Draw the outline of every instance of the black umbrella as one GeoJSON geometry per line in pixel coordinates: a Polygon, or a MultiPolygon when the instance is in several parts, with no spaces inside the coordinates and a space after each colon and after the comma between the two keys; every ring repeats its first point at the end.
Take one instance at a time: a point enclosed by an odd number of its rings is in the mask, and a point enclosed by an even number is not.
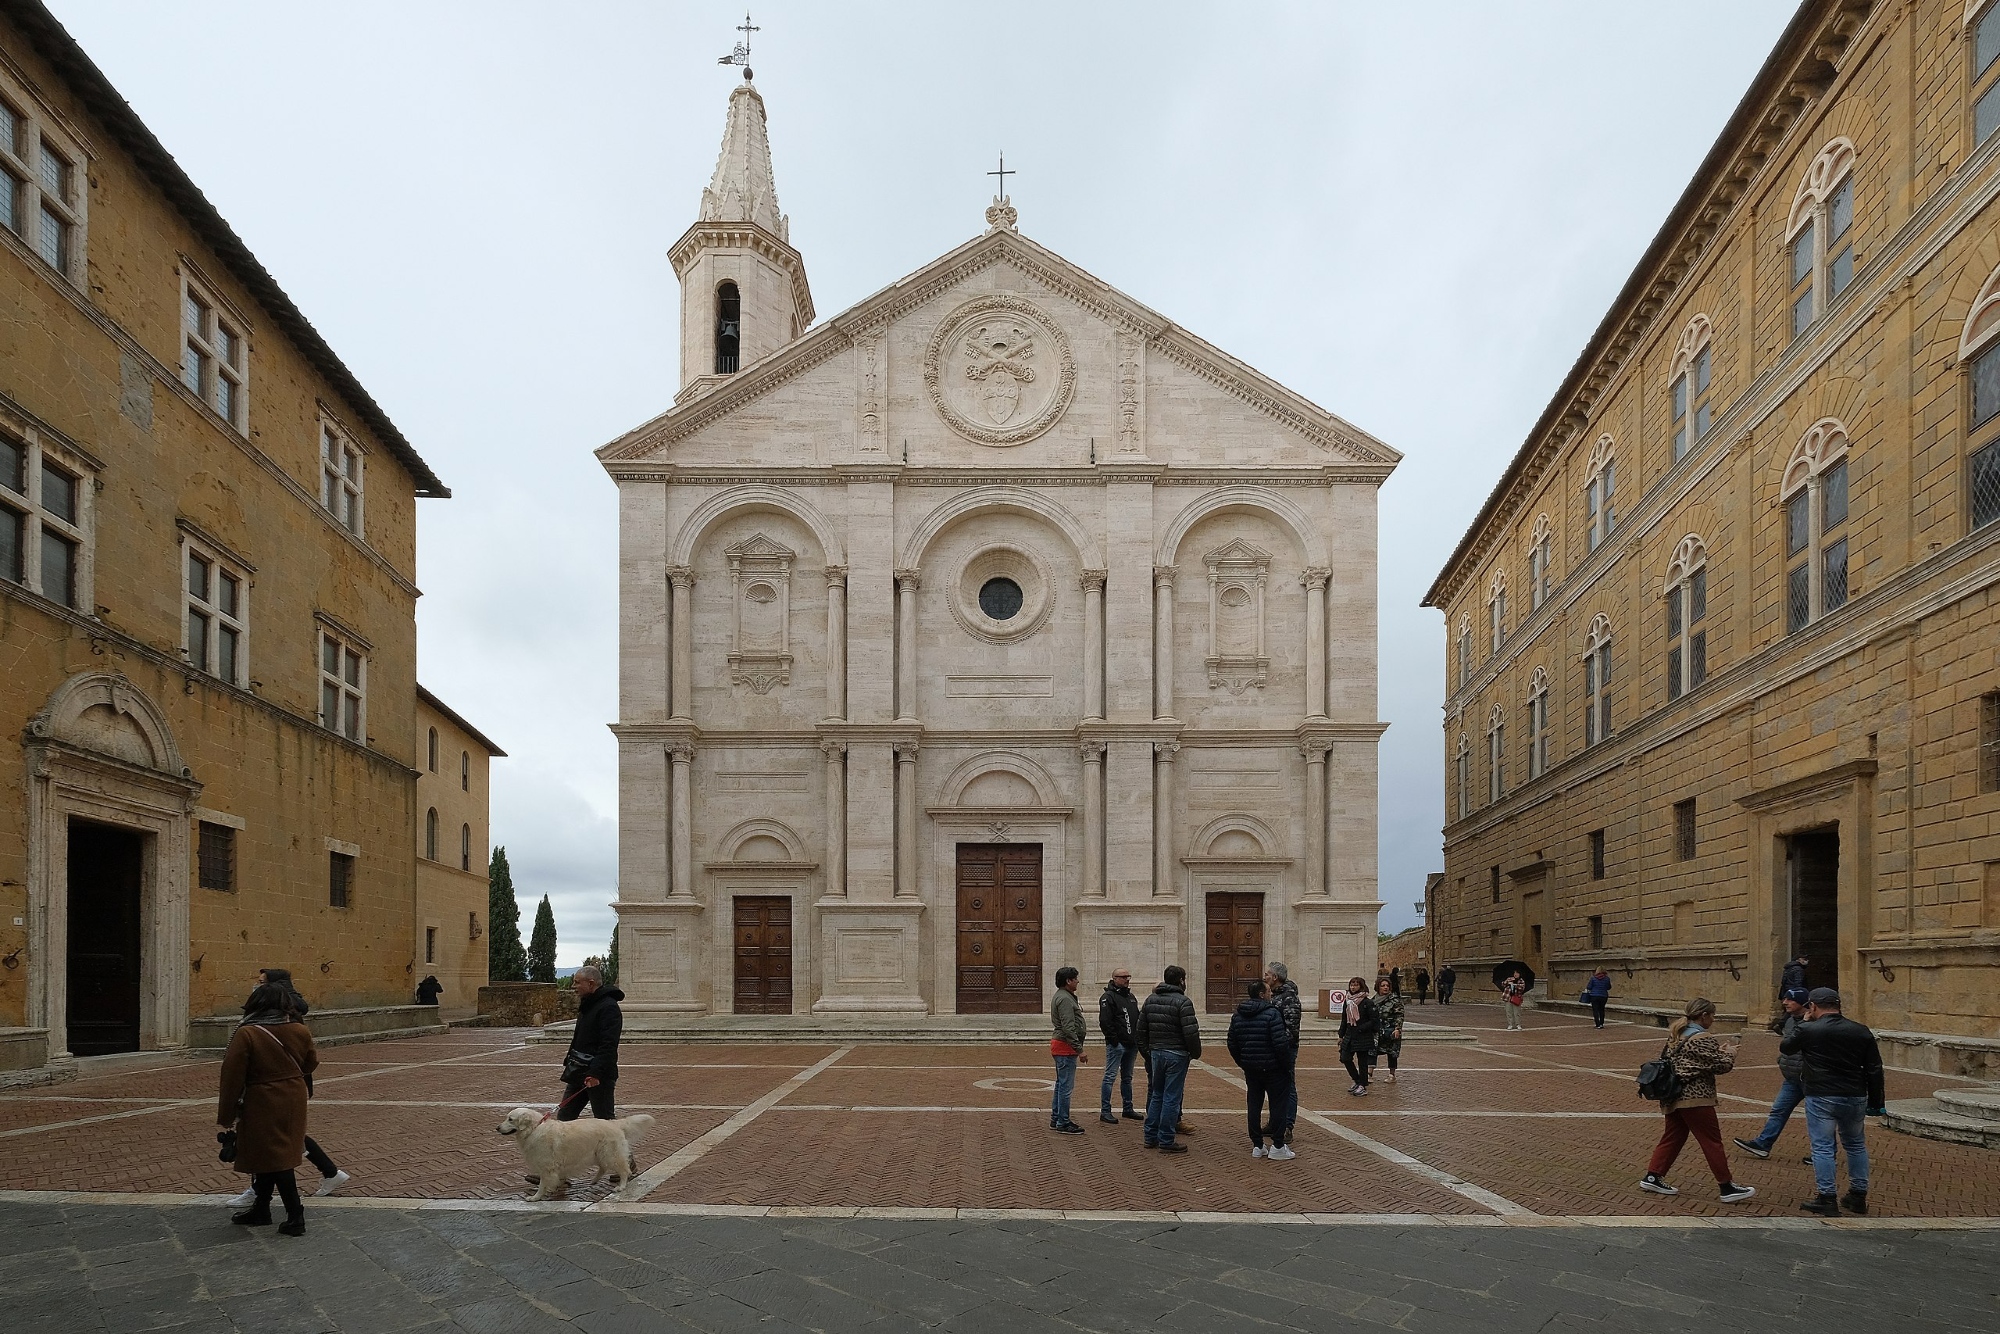
{"type": "Polygon", "coordinates": [[[1496,987],[1503,983],[1512,974],[1518,972],[1522,977],[1528,988],[1532,989],[1537,979],[1534,969],[1524,962],[1517,960],[1507,960],[1495,966],[1492,972],[1492,981],[1496,987]]]}

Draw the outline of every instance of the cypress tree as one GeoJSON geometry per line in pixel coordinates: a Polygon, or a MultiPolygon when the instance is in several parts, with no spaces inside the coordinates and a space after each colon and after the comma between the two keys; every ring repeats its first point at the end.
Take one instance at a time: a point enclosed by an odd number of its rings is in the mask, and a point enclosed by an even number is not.
{"type": "Polygon", "coordinates": [[[489,978],[493,983],[526,981],[526,957],[520,937],[519,911],[504,846],[495,846],[489,868],[489,978]]]}
{"type": "Polygon", "coordinates": [[[545,894],[538,905],[527,951],[527,968],[528,980],[534,982],[552,983],[556,981],[555,973],[557,941],[556,929],[549,897],[545,894]]]}
{"type": "Polygon", "coordinates": [[[616,986],[618,981],[619,957],[619,939],[617,927],[614,925],[608,952],[603,964],[604,982],[605,986],[616,986]]]}

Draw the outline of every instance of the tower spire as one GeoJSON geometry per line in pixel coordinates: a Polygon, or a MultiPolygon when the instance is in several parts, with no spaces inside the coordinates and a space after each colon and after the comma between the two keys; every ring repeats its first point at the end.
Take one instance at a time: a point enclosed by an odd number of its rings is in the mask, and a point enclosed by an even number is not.
{"type": "Polygon", "coordinates": [[[788,219],[781,213],[776,195],[764,104],[746,69],[746,81],[735,88],[731,94],[719,158],[711,181],[703,195],[699,217],[703,222],[751,222],[788,242],[788,219]]]}

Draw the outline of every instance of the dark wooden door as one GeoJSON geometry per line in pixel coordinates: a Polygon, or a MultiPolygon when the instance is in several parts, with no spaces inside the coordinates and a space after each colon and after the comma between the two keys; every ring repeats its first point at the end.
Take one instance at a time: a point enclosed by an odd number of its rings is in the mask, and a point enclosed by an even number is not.
{"type": "Polygon", "coordinates": [[[68,968],[66,1017],[69,1050],[80,1057],[139,1049],[141,957],[140,903],[144,837],[135,831],[73,819],[68,830],[67,885],[68,968]]]}
{"type": "Polygon", "coordinates": [[[734,1012],[740,1014],[792,1014],[792,908],[789,896],[739,896],[734,898],[734,1012]]]}
{"type": "Polygon", "coordinates": [[[1206,895],[1207,931],[1207,966],[1206,1011],[1215,1014],[1231,1013],[1238,1002],[1246,997],[1248,983],[1263,976],[1262,893],[1216,893],[1206,895]]]}
{"type": "Polygon", "coordinates": [[[1792,947],[1788,960],[1802,954],[1808,958],[1807,986],[1839,988],[1838,922],[1839,894],[1838,888],[1839,836],[1837,828],[1804,832],[1788,837],[1787,856],[1791,895],[1792,947]]]}
{"type": "Polygon", "coordinates": [[[957,1008],[960,1013],[1038,1013],[1043,1007],[1041,968],[1042,852],[1041,844],[959,844],[957,848],[957,1008]]]}

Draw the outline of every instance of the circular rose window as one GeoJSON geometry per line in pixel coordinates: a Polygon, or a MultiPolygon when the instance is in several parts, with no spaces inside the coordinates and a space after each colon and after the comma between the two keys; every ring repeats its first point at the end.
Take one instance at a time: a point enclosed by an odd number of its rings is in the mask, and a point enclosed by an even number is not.
{"type": "Polygon", "coordinates": [[[978,596],[979,608],[989,617],[996,621],[1005,622],[1013,619],[1021,611],[1023,595],[1020,585],[1012,579],[1004,577],[989,578],[981,587],[978,596]]]}

